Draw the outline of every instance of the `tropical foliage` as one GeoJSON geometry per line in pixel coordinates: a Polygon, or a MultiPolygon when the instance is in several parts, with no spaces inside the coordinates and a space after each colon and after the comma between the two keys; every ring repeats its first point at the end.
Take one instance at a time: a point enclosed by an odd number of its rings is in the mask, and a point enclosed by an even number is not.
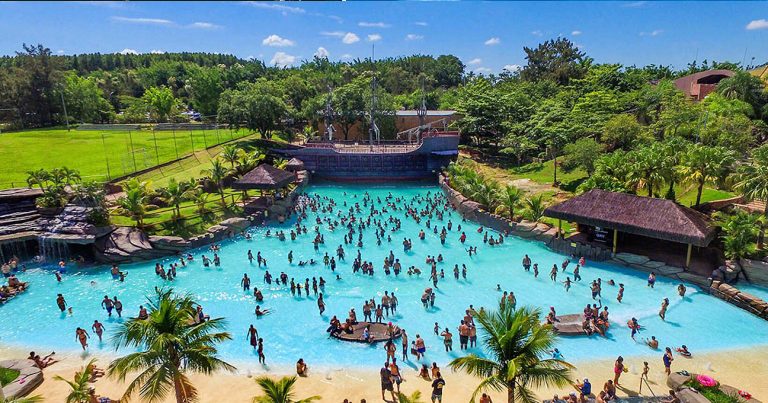
{"type": "Polygon", "coordinates": [[[92,358],[81,371],[75,372],[73,379],[71,381],[58,375],[53,377],[55,380],[67,383],[71,389],[65,400],[66,403],[89,403],[89,395],[90,383],[96,360],[92,358]]]}
{"type": "Polygon", "coordinates": [[[474,318],[482,333],[483,344],[487,352],[487,358],[472,354],[454,359],[450,364],[451,369],[464,371],[482,379],[472,396],[472,403],[483,390],[506,391],[508,403],[518,402],[531,403],[539,401],[532,390],[543,386],[564,387],[570,383],[570,371],[572,366],[563,360],[551,358],[545,358],[554,347],[557,338],[551,326],[541,324],[540,311],[525,307],[516,309],[509,303],[505,301],[497,311],[480,311],[474,318]]]}
{"type": "Polygon", "coordinates": [[[263,395],[254,397],[253,400],[254,403],[307,403],[316,400],[320,400],[320,396],[314,396],[299,400],[294,400],[294,385],[297,379],[296,376],[284,377],[276,381],[271,378],[266,376],[262,376],[255,379],[262,391],[263,395]]]}
{"type": "Polygon", "coordinates": [[[120,324],[113,338],[113,342],[116,350],[124,348],[135,352],[130,353],[111,362],[108,368],[108,374],[122,382],[130,375],[136,374],[135,378],[129,382],[123,396],[126,400],[137,394],[144,400],[150,402],[162,401],[169,392],[173,391],[177,403],[196,401],[197,390],[188,377],[188,373],[200,373],[209,375],[218,370],[234,371],[234,367],[219,358],[216,346],[220,343],[231,338],[229,333],[221,331],[227,323],[221,318],[214,318],[195,324],[196,302],[188,295],[175,294],[172,289],[157,289],[155,295],[147,298],[149,317],[145,319],[132,318],[120,324]]]}

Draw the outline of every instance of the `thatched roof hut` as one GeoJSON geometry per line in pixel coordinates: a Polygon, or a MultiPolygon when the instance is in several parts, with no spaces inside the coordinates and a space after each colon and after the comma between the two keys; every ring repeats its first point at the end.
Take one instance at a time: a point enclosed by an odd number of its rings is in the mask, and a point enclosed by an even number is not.
{"type": "Polygon", "coordinates": [[[236,189],[277,189],[286,187],[295,180],[295,175],[291,173],[268,164],[261,164],[256,168],[247,173],[240,179],[231,186],[236,189]]]}
{"type": "Polygon", "coordinates": [[[670,200],[646,197],[622,193],[594,189],[555,205],[548,207],[544,212],[545,216],[592,226],[615,230],[621,232],[702,247],[708,246],[715,236],[715,232],[707,216],[692,209],[680,205],[670,200]]]}
{"type": "Polygon", "coordinates": [[[287,162],[286,167],[285,167],[287,171],[295,172],[300,171],[305,169],[303,161],[297,158],[293,158],[287,162]]]}

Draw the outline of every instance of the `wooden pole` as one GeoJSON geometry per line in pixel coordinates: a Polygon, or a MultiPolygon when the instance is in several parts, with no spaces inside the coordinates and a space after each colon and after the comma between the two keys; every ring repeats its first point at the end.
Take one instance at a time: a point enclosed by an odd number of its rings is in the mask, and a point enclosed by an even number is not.
{"type": "Polygon", "coordinates": [[[688,244],[687,251],[686,262],[685,267],[689,269],[691,257],[692,251],[692,244],[688,244]]]}
{"type": "Polygon", "coordinates": [[[558,219],[558,233],[561,234],[562,234],[562,220],[560,219],[558,219]]]}
{"type": "Polygon", "coordinates": [[[612,252],[615,254],[617,251],[618,233],[619,232],[615,229],[614,228],[613,239],[613,243],[612,252]]]}

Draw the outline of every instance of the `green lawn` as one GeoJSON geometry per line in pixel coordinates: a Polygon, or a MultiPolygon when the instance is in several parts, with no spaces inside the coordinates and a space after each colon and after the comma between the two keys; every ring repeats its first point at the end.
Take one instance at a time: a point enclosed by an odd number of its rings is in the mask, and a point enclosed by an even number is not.
{"type": "Polygon", "coordinates": [[[237,138],[246,136],[249,132],[245,130],[231,131],[224,129],[216,131],[160,131],[142,130],[133,132],[121,131],[82,131],[53,128],[4,133],[0,134],[0,148],[6,158],[5,164],[0,164],[0,189],[26,186],[27,171],[42,168],[48,169],[65,166],[79,170],[84,180],[102,181],[121,176],[190,154],[195,151],[237,138]]]}
{"type": "MultiPolygon", "coordinates": [[[[730,198],[736,196],[735,194],[727,191],[705,187],[702,192],[701,203],[705,203],[711,201],[730,198]]],[[[695,186],[691,186],[687,191],[683,190],[685,192],[680,194],[680,190],[677,190],[677,200],[681,205],[688,206],[693,206],[696,200],[697,190],[695,186]]]]}
{"type": "MultiPolygon", "coordinates": [[[[160,167],[136,176],[140,181],[149,181],[152,187],[156,189],[166,186],[172,177],[179,182],[186,181],[193,178],[198,178],[202,176],[201,171],[210,168],[213,159],[220,153],[224,146],[220,145],[203,151],[199,151],[168,166],[160,167]]],[[[243,141],[238,141],[232,144],[246,144],[248,139],[258,138],[258,134],[252,134],[242,137],[243,141]]],[[[229,167],[228,163],[224,164],[229,167]]]]}
{"type": "Polygon", "coordinates": [[[20,372],[17,370],[5,368],[0,368],[0,387],[4,386],[12,382],[19,376],[20,372]]]}
{"type": "MultiPolygon", "coordinates": [[[[520,167],[510,168],[506,170],[513,179],[522,179],[526,178],[538,183],[545,184],[552,184],[554,177],[554,164],[552,159],[541,163],[531,163],[520,167]]],[[[557,173],[557,178],[564,190],[572,191],[583,180],[587,177],[586,172],[580,169],[576,169],[570,172],[566,172],[560,168],[557,173]]]]}
{"type": "MultiPolygon", "coordinates": [[[[233,206],[233,202],[238,203],[242,200],[242,191],[225,188],[225,200],[228,206],[224,209],[219,193],[210,193],[206,207],[209,212],[200,217],[197,207],[192,201],[180,204],[182,219],[173,221],[173,207],[164,207],[149,211],[144,218],[144,228],[148,233],[158,235],[173,235],[187,237],[203,233],[209,227],[227,218],[235,216],[242,216],[240,207],[233,206]]],[[[119,214],[113,210],[111,217],[112,224],[120,226],[135,226],[135,221],[129,217],[119,214]]],[[[257,196],[258,192],[250,191],[249,196],[257,196]]]]}

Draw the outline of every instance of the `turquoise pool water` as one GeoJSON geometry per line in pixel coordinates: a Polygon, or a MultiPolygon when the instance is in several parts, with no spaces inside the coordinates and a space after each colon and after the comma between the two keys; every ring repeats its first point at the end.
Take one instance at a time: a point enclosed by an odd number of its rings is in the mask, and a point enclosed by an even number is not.
{"type": "MultiPolygon", "coordinates": [[[[418,230],[425,228],[426,218],[419,225],[400,210],[383,214],[386,220],[390,215],[402,219],[402,229],[391,233],[392,242],[377,246],[373,229],[365,229],[362,259],[374,262],[375,276],[353,274],[351,265],[358,248],[345,244],[347,260],[339,263],[336,271],[343,279],[339,281],[322,263],[323,254],[334,255],[346,232],[342,227],[330,232],[325,224],[320,230],[326,242],[315,252],[312,243],[315,218],[336,215],[338,208],[332,214],[311,212],[305,222],[310,234],[283,241],[265,235],[268,230],[289,232],[295,221],[251,229],[252,240],[237,238],[222,244],[220,268],[203,268],[200,254],[212,255],[206,250],[192,251],[196,258],[192,264],[178,270],[178,278],[170,283],[155,276],[153,262],[121,266],[129,273],[124,283],[112,280],[108,266],[70,270],[59,284],[49,268],[31,268],[19,278],[32,284],[29,292],[0,307],[0,344],[43,350],[80,351],[75,338],[75,327],[90,328],[95,318],[104,323],[108,337],[121,319],[109,318],[99,305],[104,295],[117,296],[124,304],[124,315],[135,316],[145,297],[156,286],[170,286],[193,293],[209,315],[226,317],[234,340],[221,345],[222,356],[232,361],[257,363],[256,356],[246,339],[247,326],[254,323],[264,340],[268,364],[292,364],[301,356],[311,364],[335,366],[379,366],[385,356],[382,345],[368,346],[329,339],[325,330],[332,314],[343,320],[353,306],[361,319],[363,299],[375,297],[378,302],[384,290],[396,293],[400,304],[397,314],[389,319],[407,330],[412,341],[418,332],[425,340],[428,348],[425,362],[437,361],[441,366],[459,355],[457,335],[452,353],[445,353],[440,339],[432,333],[435,321],[455,332],[467,306],[495,308],[501,295],[495,285],[516,293],[518,303],[540,307],[546,312],[553,305],[559,314],[580,313],[586,303],[592,303],[589,287],[591,279],[603,278],[603,303],[609,306],[612,325],[607,338],[595,337],[562,338],[558,346],[568,360],[603,358],[650,353],[639,341],[654,334],[664,347],[685,344],[694,352],[768,344],[768,323],[690,286],[684,299],[677,297],[676,283],[660,277],[654,289],[646,287],[646,274],[624,268],[589,261],[581,273],[583,280],[566,292],[562,283],[553,283],[547,276],[552,264],[560,264],[565,257],[548,250],[543,244],[511,237],[498,247],[485,245],[475,223],[465,222],[454,212],[447,211],[443,221],[431,220],[441,226],[452,220],[453,228],[442,246],[439,237],[428,230],[425,241],[418,240],[418,230]],[[268,269],[276,278],[282,271],[296,280],[323,276],[327,282],[325,290],[326,314],[320,317],[314,297],[293,297],[287,287],[263,284],[264,269],[248,262],[247,250],[260,251],[268,261],[268,269]],[[446,260],[437,267],[445,270],[446,276],[438,285],[435,307],[426,311],[419,300],[424,288],[431,286],[426,256],[441,253],[446,260]],[[381,264],[391,249],[405,268],[414,264],[424,272],[420,277],[385,275],[381,264]],[[265,300],[260,304],[274,313],[257,319],[253,313],[257,302],[239,286],[243,273],[248,273],[256,287],[263,288],[265,300]],[[521,260],[526,253],[542,268],[538,279],[521,268],[521,260]],[[645,328],[635,343],[624,323],[634,315],[645,328]],[[60,314],[55,301],[57,293],[62,293],[73,308],[73,316],[60,314]],[[468,265],[467,279],[454,280],[451,269],[455,263],[468,265]],[[623,303],[616,303],[617,287],[606,284],[609,278],[627,286],[623,303]],[[666,323],[656,315],[663,297],[671,299],[666,323]],[[402,241],[405,236],[413,240],[413,250],[403,253],[402,241]],[[299,267],[296,262],[313,258],[320,261],[319,265],[299,267]],[[469,239],[461,246],[457,227],[461,223],[469,239]],[[470,258],[465,249],[476,245],[480,253],[470,258]],[[287,256],[293,250],[294,264],[289,266],[287,256]]],[[[383,201],[389,193],[410,202],[414,196],[440,193],[435,186],[372,187],[320,185],[308,188],[309,194],[333,198],[339,204],[361,202],[365,191],[383,201]]],[[[110,345],[91,341],[91,350],[113,351],[110,345]]],[[[574,262],[558,277],[559,282],[572,273],[574,262]]]]}
{"type": "Polygon", "coordinates": [[[745,283],[740,282],[734,286],[742,291],[747,292],[764,300],[768,300],[768,287],[753,285],[745,283]]]}

